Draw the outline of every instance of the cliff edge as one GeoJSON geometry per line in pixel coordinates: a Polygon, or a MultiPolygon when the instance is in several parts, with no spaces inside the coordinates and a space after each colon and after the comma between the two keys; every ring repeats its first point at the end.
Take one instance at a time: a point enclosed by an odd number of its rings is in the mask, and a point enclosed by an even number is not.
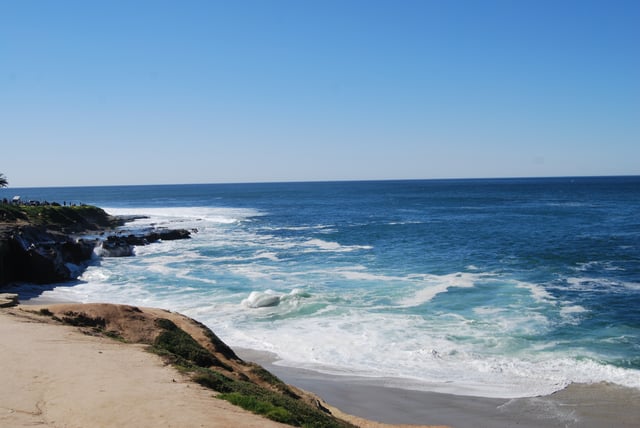
{"type": "Polygon", "coordinates": [[[13,282],[25,282],[41,284],[64,282],[77,278],[94,255],[94,249],[99,246],[101,255],[107,257],[132,256],[136,245],[145,245],[164,240],[189,239],[192,231],[180,229],[174,230],[157,229],[140,231],[136,234],[123,235],[115,232],[116,228],[135,218],[113,217],[100,208],[94,206],[26,205],[0,204],[0,287],[13,282]]]}
{"type": "Polygon", "coordinates": [[[91,259],[96,240],[83,239],[78,236],[92,232],[100,232],[114,228],[125,223],[122,219],[111,216],[98,207],[84,205],[78,206],[36,206],[0,204],[0,286],[13,282],[29,282],[42,284],[67,281],[74,278],[77,266],[91,259]]]}
{"type": "Polygon", "coordinates": [[[54,304],[41,306],[24,306],[2,309],[3,313],[22,318],[29,318],[31,322],[68,325],[76,327],[86,335],[107,337],[128,344],[146,345],[148,350],[161,356],[165,362],[172,365],[191,380],[210,390],[217,397],[279,423],[295,426],[324,427],[353,427],[351,423],[337,417],[320,398],[286,384],[259,365],[242,360],[206,326],[183,315],[160,309],[110,304],[54,304]]]}

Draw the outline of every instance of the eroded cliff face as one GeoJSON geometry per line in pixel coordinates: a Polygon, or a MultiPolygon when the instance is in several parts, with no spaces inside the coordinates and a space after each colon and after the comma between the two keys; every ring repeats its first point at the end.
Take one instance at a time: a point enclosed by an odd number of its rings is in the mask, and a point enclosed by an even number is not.
{"type": "Polygon", "coordinates": [[[22,225],[8,230],[0,237],[0,285],[5,285],[11,282],[28,282],[42,284],[68,281],[75,278],[79,270],[79,266],[92,258],[95,241],[80,239],[59,233],[54,233],[41,226],[22,225]]]}
{"type": "Polygon", "coordinates": [[[8,241],[4,237],[0,236],[0,286],[9,282],[10,274],[9,270],[11,266],[8,259],[10,252],[10,245],[8,241]]]}
{"type": "Polygon", "coordinates": [[[156,229],[129,234],[125,236],[115,233],[115,228],[134,218],[124,218],[111,216],[98,207],[88,206],[19,206],[0,204],[0,287],[13,282],[25,282],[43,284],[63,282],[76,279],[86,266],[95,257],[94,250],[98,245],[100,255],[104,257],[129,256],[134,254],[133,248],[137,245],[145,245],[160,241],[190,238],[192,231],[156,229]]]}
{"type": "Polygon", "coordinates": [[[78,239],[78,236],[94,231],[104,231],[122,224],[121,220],[108,214],[102,209],[92,206],[56,206],[52,205],[40,206],[0,204],[0,286],[13,282],[50,283],[67,281],[75,278],[80,271],[79,266],[92,259],[95,240],[78,239]]]}

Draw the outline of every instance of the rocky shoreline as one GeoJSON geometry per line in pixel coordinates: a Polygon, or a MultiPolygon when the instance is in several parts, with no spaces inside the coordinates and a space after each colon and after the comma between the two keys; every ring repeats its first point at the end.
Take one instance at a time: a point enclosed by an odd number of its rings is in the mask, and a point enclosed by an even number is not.
{"type": "Polygon", "coordinates": [[[0,208],[0,288],[16,282],[27,282],[39,284],[48,284],[69,281],[77,278],[98,253],[101,257],[113,257],[132,256],[136,245],[146,245],[163,240],[190,239],[192,231],[182,230],[153,229],[124,235],[116,229],[133,218],[111,216],[98,207],[88,206],[48,206],[42,207],[22,206],[10,206],[3,204],[0,208]]]}

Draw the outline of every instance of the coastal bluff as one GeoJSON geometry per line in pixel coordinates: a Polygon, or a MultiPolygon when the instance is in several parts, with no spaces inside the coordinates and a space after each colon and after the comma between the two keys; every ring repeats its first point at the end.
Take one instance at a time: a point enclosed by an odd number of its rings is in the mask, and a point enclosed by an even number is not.
{"type": "Polygon", "coordinates": [[[65,206],[55,205],[24,205],[0,204],[0,287],[15,282],[26,282],[40,284],[63,282],[75,279],[82,270],[84,264],[90,261],[94,255],[94,249],[100,245],[102,256],[132,256],[134,245],[145,245],[161,240],[188,239],[192,232],[185,230],[154,230],[123,236],[116,233],[116,228],[125,224],[130,218],[111,216],[99,207],[84,205],[65,206]]]}
{"type": "Polygon", "coordinates": [[[114,304],[54,304],[41,306],[24,305],[0,310],[0,327],[4,345],[0,363],[14,367],[2,377],[6,388],[0,388],[0,426],[119,426],[156,427],[162,426],[257,427],[282,427],[286,426],[379,428],[392,426],[347,415],[332,407],[315,395],[286,384],[259,365],[242,360],[208,328],[191,318],[166,310],[114,304]]]}

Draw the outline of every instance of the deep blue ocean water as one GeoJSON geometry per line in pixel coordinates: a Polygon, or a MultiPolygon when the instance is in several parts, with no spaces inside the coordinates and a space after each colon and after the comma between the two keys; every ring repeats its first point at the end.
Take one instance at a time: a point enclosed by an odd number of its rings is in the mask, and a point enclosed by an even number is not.
{"type": "Polygon", "coordinates": [[[165,227],[197,229],[192,239],[138,247],[134,258],[97,258],[74,284],[61,284],[43,292],[41,298],[89,302],[102,301],[161,307],[182,312],[205,323],[230,345],[277,353],[281,364],[334,373],[386,378],[386,383],[406,387],[494,397],[517,397],[550,393],[572,382],[611,382],[640,389],[640,177],[575,178],[243,184],[0,189],[0,197],[95,204],[114,214],[146,214],[149,218],[130,223],[126,228],[165,227]]]}

